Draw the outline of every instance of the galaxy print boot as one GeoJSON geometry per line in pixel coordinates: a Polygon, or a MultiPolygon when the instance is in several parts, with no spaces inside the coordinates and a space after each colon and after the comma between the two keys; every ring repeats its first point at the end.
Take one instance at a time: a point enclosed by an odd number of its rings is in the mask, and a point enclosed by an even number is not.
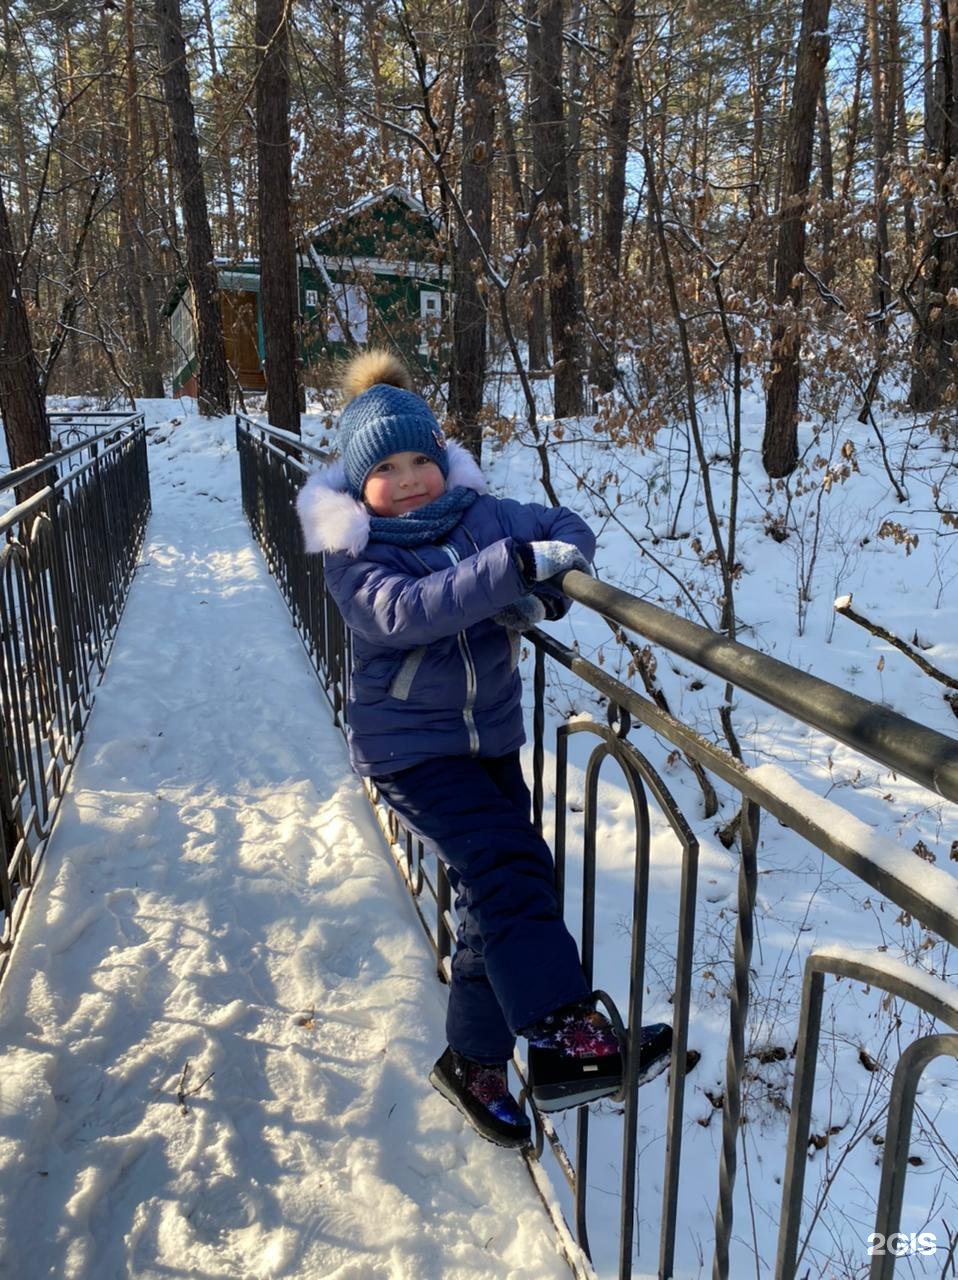
{"type": "Polygon", "coordinates": [[[500,1146],[514,1148],[528,1146],[531,1141],[531,1123],[507,1088],[507,1064],[481,1064],[466,1058],[448,1047],[429,1073],[430,1083],[450,1102],[457,1107],[481,1136],[500,1146]]]}
{"type": "MultiPolygon", "coordinates": [[[[588,1000],[560,1009],[525,1030],[528,1041],[528,1072],[531,1095],[539,1111],[550,1112],[578,1106],[620,1093],[623,1082],[623,1064],[621,1048],[611,1023],[588,1000]]],[[[672,1039],[671,1028],[663,1023],[642,1028],[639,1040],[639,1082],[650,1079],[667,1065],[672,1039]]]]}

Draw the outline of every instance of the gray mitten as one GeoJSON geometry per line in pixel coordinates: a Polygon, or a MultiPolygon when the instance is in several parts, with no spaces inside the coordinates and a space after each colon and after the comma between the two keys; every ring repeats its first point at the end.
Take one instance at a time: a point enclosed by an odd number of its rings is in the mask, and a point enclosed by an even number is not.
{"type": "Polygon", "coordinates": [[[558,540],[537,540],[529,542],[515,541],[514,546],[522,567],[523,574],[529,583],[540,582],[571,569],[577,569],[588,573],[592,572],[590,564],[574,544],[558,540]]]}
{"type": "Polygon", "coordinates": [[[507,629],[522,633],[527,631],[544,620],[547,615],[546,607],[540,599],[533,594],[518,599],[494,615],[492,620],[507,629]]]}

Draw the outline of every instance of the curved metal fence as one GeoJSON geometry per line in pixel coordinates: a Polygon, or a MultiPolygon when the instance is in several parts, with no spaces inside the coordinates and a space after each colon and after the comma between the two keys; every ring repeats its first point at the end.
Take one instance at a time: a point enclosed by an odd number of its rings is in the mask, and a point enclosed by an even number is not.
{"type": "Polygon", "coordinates": [[[121,615],[150,512],[150,503],[145,426],[142,414],[114,415],[106,426],[102,415],[73,415],[69,427],[61,415],[56,425],[61,433],[75,434],[77,442],[0,478],[0,494],[12,496],[14,503],[0,518],[0,780],[0,974],[4,968],[72,766],[121,615]]]}
{"type": "MultiPolygon", "coordinates": [[[[912,854],[876,846],[869,829],[833,804],[809,799],[779,768],[750,768],[625,684],[542,631],[523,637],[535,647],[532,792],[535,821],[543,823],[546,704],[549,665],[569,672],[606,698],[607,724],[580,716],[559,728],[555,744],[554,839],[559,892],[582,903],[579,935],[584,968],[591,981],[596,940],[596,848],[599,770],[610,760],[624,777],[634,813],[634,867],[627,911],[631,950],[623,1013],[602,993],[610,1014],[626,1037],[627,1085],[622,1103],[617,1276],[629,1280],[635,1260],[638,1089],[629,1029],[641,1027],[650,893],[650,801],[658,807],[677,839],[682,863],[672,969],[674,1033],[655,1275],[672,1277],[681,1212],[680,1182],[690,999],[697,898],[698,844],[662,777],[629,738],[633,724],[646,725],[741,793],[734,961],[727,1020],[727,1063],[716,1183],[712,1280],[728,1278],[740,1143],[761,812],[766,811],[951,945],[958,943],[958,882],[943,870],[923,864],[918,876],[912,854]],[[583,815],[584,846],[575,864],[580,881],[569,887],[566,828],[569,794],[567,764],[570,741],[581,736],[595,739],[585,770],[583,815]]],[[[789,717],[818,728],[951,801],[958,801],[958,741],[573,570],[562,578],[563,591],[587,608],[762,699],[789,717]]],[[[322,557],[304,554],[294,498],[310,467],[326,457],[290,434],[236,416],[244,509],[285,599],[338,723],[344,727],[350,662],[348,634],[324,586],[322,557]]],[[[814,1274],[807,1262],[801,1267],[798,1246],[825,973],[847,975],[931,1014],[958,1032],[958,993],[953,986],[876,952],[851,958],[839,949],[818,948],[807,957],[783,1181],[776,1280],[804,1280],[814,1274]]],[[[566,1148],[551,1120],[532,1109],[537,1143],[525,1160],[558,1229],[560,1244],[575,1274],[589,1277],[589,1109],[577,1111],[575,1141],[566,1148]],[[547,1146],[569,1184],[573,1206],[571,1235],[545,1183],[541,1160],[547,1146]]],[[[924,1036],[904,1049],[890,1084],[880,1183],[875,1192],[875,1233],[890,1241],[899,1230],[913,1105],[923,1070],[939,1055],[958,1057],[958,1035],[924,1036]]],[[[381,803],[371,787],[370,796],[446,980],[456,927],[443,868],[381,803]]],[[[870,1280],[890,1280],[897,1257],[890,1249],[871,1257],[870,1280]]],[[[654,1270],[643,1248],[642,1271],[654,1270]]]]}

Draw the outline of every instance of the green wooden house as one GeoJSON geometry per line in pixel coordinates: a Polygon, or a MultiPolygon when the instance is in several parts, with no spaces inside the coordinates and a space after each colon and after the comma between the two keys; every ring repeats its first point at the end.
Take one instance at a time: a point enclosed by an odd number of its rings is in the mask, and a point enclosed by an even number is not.
{"type": "MultiPolygon", "coordinates": [[[[358,201],[342,214],[312,229],[298,257],[299,300],[302,352],[307,366],[328,358],[345,357],[356,348],[370,344],[397,347],[410,363],[433,369],[438,368],[448,303],[448,273],[435,219],[420,202],[402,187],[394,186],[358,201]]],[[[227,358],[243,390],[264,390],[264,340],[258,261],[218,261],[218,280],[227,358]]],[[[189,287],[184,279],[172,293],[166,308],[174,346],[173,392],[179,394],[196,395],[196,335],[189,287]]]]}

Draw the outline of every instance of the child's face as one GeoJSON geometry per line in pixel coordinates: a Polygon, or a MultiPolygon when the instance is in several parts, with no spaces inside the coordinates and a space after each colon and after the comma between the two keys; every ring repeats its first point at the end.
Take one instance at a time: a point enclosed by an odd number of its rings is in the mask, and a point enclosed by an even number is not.
{"type": "Polygon", "coordinates": [[[388,456],[374,466],[366,479],[363,490],[364,500],[375,515],[389,517],[398,516],[432,502],[445,491],[445,480],[439,466],[425,455],[405,450],[388,456]]]}

